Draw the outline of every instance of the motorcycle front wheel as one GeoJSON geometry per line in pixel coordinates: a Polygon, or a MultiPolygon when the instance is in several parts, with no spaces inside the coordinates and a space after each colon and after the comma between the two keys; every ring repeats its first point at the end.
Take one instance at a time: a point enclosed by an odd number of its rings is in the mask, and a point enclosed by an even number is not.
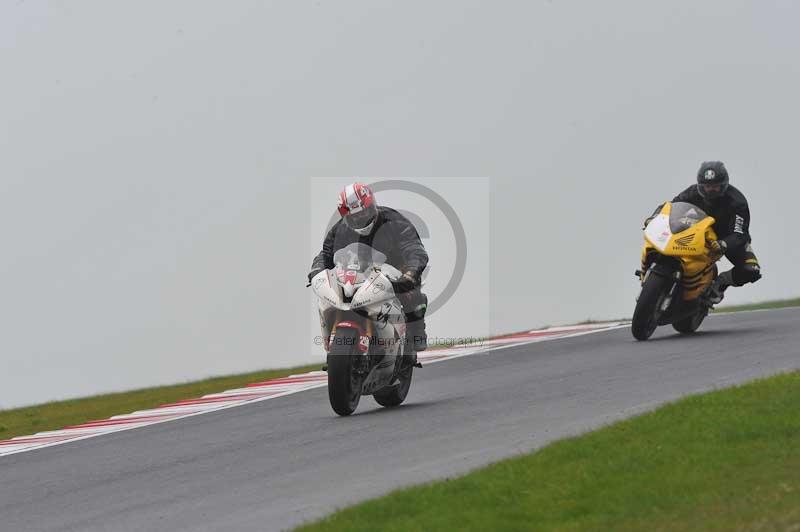
{"type": "Polygon", "coordinates": [[[358,352],[357,342],[353,338],[353,331],[345,328],[342,332],[337,332],[327,357],[328,389],[329,401],[334,412],[340,416],[349,416],[355,411],[359,403],[361,395],[361,380],[354,367],[354,362],[358,352]]]}
{"type": "Polygon", "coordinates": [[[666,296],[674,281],[662,275],[651,273],[644,282],[634,313],[632,321],[632,333],[635,338],[640,341],[644,341],[650,338],[658,326],[658,321],[660,314],[660,308],[666,296]]]}

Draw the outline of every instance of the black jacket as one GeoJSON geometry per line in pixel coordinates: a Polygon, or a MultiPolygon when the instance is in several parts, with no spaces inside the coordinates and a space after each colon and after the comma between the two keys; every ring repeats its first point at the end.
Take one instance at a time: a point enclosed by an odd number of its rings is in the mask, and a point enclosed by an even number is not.
{"type": "Polygon", "coordinates": [[[737,250],[745,247],[752,240],[749,233],[750,215],[748,203],[744,195],[735,187],[729,186],[724,196],[709,203],[699,194],[696,185],[692,185],[674,198],[673,202],[688,202],[702,209],[709,215],[715,218],[714,228],[719,238],[726,242],[729,250],[737,250]]]}
{"type": "Polygon", "coordinates": [[[427,265],[429,259],[417,231],[411,222],[396,210],[387,207],[379,206],[379,214],[372,233],[366,236],[362,236],[353,231],[341,220],[334,225],[325,238],[321,252],[314,259],[311,269],[330,269],[334,267],[333,258],[336,251],[356,242],[366,244],[387,256],[387,262],[402,272],[412,272],[419,283],[423,271],[427,265]]]}

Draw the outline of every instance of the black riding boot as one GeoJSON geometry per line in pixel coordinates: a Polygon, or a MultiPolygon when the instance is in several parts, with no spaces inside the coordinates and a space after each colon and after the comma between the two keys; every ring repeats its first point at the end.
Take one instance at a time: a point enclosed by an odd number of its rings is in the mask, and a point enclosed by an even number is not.
{"type": "Polygon", "coordinates": [[[719,304],[723,300],[726,289],[733,285],[732,271],[728,271],[722,273],[715,279],[710,288],[708,294],[708,301],[713,305],[719,304]]]}
{"type": "Polygon", "coordinates": [[[425,324],[424,319],[415,319],[417,320],[407,322],[404,356],[403,357],[403,368],[414,366],[420,367],[417,361],[417,352],[427,350],[427,336],[425,330],[425,324]]]}
{"type": "Polygon", "coordinates": [[[426,325],[423,317],[407,323],[407,328],[406,337],[409,345],[412,346],[415,352],[421,352],[427,350],[427,342],[426,325]]]}
{"type": "Polygon", "coordinates": [[[411,346],[415,352],[421,352],[427,350],[427,338],[425,320],[428,300],[426,295],[418,289],[409,294],[409,298],[404,304],[407,311],[405,315],[407,328],[406,333],[406,337],[407,345],[411,346]]]}

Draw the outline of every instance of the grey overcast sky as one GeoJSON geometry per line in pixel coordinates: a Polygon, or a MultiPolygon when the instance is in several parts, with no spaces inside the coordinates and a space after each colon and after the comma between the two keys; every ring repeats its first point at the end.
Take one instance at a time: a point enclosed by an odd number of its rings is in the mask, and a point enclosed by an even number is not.
{"type": "MultiPolygon", "coordinates": [[[[700,160],[720,158],[751,202],[753,242],[766,271],[762,283],[730,292],[730,303],[800,295],[797,244],[789,228],[800,192],[796,159],[800,85],[800,3],[789,0],[596,1],[197,1],[9,1],[0,2],[0,324],[0,408],[54,399],[306,362],[320,356],[313,346],[314,301],[303,285],[308,265],[324,234],[321,210],[335,207],[335,190],[356,175],[367,181],[411,176],[435,189],[461,210],[472,253],[458,299],[431,318],[431,333],[440,336],[512,331],[548,324],[629,315],[635,299],[642,217],[690,183],[700,160]],[[437,177],[475,177],[468,186],[437,177]],[[320,184],[313,176],[341,176],[320,184]]],[[[454,258],[443,222],[431,213],[432,290],[454,258]]],[[[386,203],[413,210],[408,197],[387,194],[386,203]]]]}

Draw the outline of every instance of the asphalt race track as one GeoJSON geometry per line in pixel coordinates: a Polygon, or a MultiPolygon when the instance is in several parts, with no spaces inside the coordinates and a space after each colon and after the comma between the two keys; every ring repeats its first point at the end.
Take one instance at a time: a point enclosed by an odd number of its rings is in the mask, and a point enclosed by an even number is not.
{"type": "Polygon", "coordinates": [[[169,531],[280,530],[326,514],[339,507],[382,494],[397,487],[463,473],[476,467],[645,410],[681,396],[800,367],[800,309],[712,316],[695,337],[681,337],[663,326],[649,343],[635,343],[627,329],[516,347],[444,362],[417,371],[407,405],[393,411],[381,409],[367,396],[352,418],[336,418],[329,407],[325,387],[260,403],[6,457],[0,457],[0,529],[12,531],[169,531]]]}

